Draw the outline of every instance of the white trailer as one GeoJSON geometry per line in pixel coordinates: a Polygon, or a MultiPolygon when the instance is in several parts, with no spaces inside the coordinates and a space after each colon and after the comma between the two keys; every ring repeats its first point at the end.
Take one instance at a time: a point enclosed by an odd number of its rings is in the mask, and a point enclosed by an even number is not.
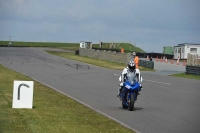
{"type": "Polygon", "coordinates": [[[177,58],[182,59],[187,59],[187,57],[188,53],[193,54],[198,54],[198,58],[200,58],[200,44],[193,44],[185,43],[183,44],[178,44],[178,46],[174,46],[174,59],[179,59],[177,58]]]}

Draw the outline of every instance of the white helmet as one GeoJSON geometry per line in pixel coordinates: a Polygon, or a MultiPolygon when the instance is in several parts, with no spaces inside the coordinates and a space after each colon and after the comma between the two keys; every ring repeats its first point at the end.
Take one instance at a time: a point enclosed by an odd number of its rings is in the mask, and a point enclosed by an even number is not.
{"type": "Polygon", "coordinates": [[[128,65],[129,70],[133,72],[135,69],[135,63],[132,61],[130,61],[128,65]]]}

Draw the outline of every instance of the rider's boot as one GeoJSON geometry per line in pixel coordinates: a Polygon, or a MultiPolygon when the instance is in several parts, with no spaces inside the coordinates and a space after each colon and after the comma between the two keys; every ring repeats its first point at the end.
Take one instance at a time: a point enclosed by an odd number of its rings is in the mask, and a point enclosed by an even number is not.
{"type": "Polygon", "coordinates": [[[139,87],[138,95],[140,95],[139,90],[140,92],[143,88],[141,84],[140,85],[140,89],[139,87]]]}
{"type": "Polygon", "coordinates": [[[143,89],[142,85],[140,85],[140,91],[143,89]]]}
{"type": "Polygon", "coordinates": [[[122,89],[122,87],[120,87],[119,86],[118,91],[117,97],[119,97],[122,89]]]}
{"type": "MultiPolygon", "coordinates": [[[[123,87],[123,83],[120,83],[119,85],[117,97],[119,97],[122,91],[123,87]]],[[[120,97],[120,99],[121,99],[121,98],[120,97]]]]}

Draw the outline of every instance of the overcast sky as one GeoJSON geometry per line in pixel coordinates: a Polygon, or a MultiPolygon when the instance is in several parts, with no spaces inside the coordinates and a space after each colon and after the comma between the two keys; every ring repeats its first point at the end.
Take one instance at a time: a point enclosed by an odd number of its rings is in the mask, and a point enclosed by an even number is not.
{"type": "Polygon", "coordinates": [[[91,41],[94,43],[98,43],[99,41],[108,42],[130,42],[148,52],[162,52],[163,46],[174,46],[181,43],[200,43],[200,0],[0,0],[0,40],[9,40],[9,35],[13,41],[34,41],[57,42],[70,42],[91,41]]]}

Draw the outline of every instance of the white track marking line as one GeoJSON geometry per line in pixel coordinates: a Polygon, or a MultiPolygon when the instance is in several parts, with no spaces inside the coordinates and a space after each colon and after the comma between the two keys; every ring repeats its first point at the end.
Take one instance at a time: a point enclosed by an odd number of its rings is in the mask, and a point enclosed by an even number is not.
{"type": "Polygon", "coordinates": [[[152,82],[163,84],[170,85],[172,84],[168,83],[156,81],[144,79],[143,80],[151,82],[152,82]]]}
{"type": "MultiPolygon", "coordinates": [[[[143,80],[156,83],[163,84],[170,85],[172,84],[168,83],[156,81],[144,79],[143,80]]],[[[114,74],[114,76],[121,76],[118,74],[114,74]]]]}
{"type": "Polygon", "coordinates": [[[121,76],[118,74],[113,74],[116,76],[121,76]]]}

